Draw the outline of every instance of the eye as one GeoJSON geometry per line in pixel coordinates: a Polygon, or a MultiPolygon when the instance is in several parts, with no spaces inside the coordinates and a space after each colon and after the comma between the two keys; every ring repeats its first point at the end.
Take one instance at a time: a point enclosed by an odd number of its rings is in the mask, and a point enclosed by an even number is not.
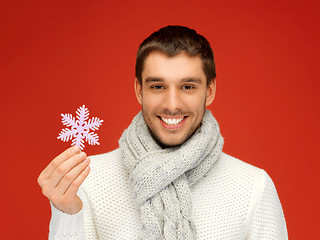
{"type": "Polygon", "coordinates": [[[156,86],[151,86],[152,89],[159,90],[163,89],[164,87],[160,85],[154,85],[156,86]]]}
{"type": "Polygon", "coordinates": [[[194,89],[194,86],[189,85],[185,85],[181,88],[185,90],[189,90],[194,89]]]}

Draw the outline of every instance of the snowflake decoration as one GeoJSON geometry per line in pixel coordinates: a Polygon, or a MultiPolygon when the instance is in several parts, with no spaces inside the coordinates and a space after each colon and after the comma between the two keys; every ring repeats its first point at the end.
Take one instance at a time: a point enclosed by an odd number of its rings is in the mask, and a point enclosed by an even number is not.
{"type": "Polygon", "coordinates": [[[96,117],[91,118],[88,122],[86,121],[89,117],[89,110],[84,105],[80,107],[76,110],[77,117],[76,115],[77,120],[69,113],[65,114],[61,114],[62,118],[62,124],[72,128],[64,128],[59,134],[57,138],[63,140],[61,141],[67,142],[73,138],[71,146],[76,145],[82,150],[84,147],[84,139],[91,145],[100,145],[99,141],[99,137],[97,133],[89,132],[90,130],[94,131],[98,129],[101,125],[103,121],[96,117]]]}

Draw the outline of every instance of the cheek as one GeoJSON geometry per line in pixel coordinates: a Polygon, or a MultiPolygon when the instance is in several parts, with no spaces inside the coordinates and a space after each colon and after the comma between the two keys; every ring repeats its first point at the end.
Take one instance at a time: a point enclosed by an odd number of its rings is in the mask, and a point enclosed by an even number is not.
{"type": "Polygon", "coordinates": [[[185,103],[189,108],[191,110],[195,112],[201,112],[203,109],[204,108],[206,99],[205,96],[201,95],[197,95],[199,96],[193,96],[189,98],[185,98],[185,103]]]}
{"type": "Polygon", "coordinates": [[[159,98],[161,97],[153,96],[155,95],[150,96],[147,94],[145,94],[142,99],[142,109],[147,112],[152,112],[157,110],[158,107],[159,109],[160,104],[158,104],[162,102],[163,101],[159,98]]]}
{"type": "Polygon", "coordinates": [[[153,107],[153,105],[151,101],[142,101],[142,109],[147,112],[152,111],[153,107]]]}

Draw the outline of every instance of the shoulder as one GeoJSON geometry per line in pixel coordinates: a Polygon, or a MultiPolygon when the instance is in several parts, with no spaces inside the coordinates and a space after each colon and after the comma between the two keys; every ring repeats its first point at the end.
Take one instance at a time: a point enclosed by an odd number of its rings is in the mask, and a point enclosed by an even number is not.
{"type": "Polygon", "coordinates": [[[219,160],[215,164],[212,169],[198,185],[196,185],[194,189],[195,197],[199,196],[203,197],[204,196],[208,198],[208,202],[215,202],[223,205],[227,204],[228,211],[240,213],[246,219],[250,218],[252,213],[256,205],[259,201],[265,188],[265,184],[268,177],[267,173],[263,170],[247,163],[237,158],[231,156],[225,153],[222,153],[219,160]]]}
{"type": "Polygon", "coordinates": [[[249,198],[253,201],[253,205],[257,203],[260,199],[264,191],[268,188],[274,188],[273,182],[270,177],[265,170],[252,165],[241,160],[228,154],[222,153],[215,170],[216,172],[216,177],[219,178],[225,182],[231,184],[231,186],[239,191],[243,190],[242,191],[247,194],[249,198]]]}
{"type": "Polygon", "coordinates": [[[237,158],[223,152],[220,157],[216,165],[216,169],[215,170],[219,176],[224,176],[232,179],[236,179],[241,182],[247,182],[253,184],[251,183],[256,182],[260,185],[263,185],[268,175],[263,169],[257,167],[243,161],[237,158]]]}
{"type": "MultiPolygon", "coordinates": [[[[237,158],[231,156],[223,152],[219,159],[208,174],[196,185],[192,188],[193,196],[194,215],[198,223],[206,226],[206,229],[214,229],[219,222],[221,232],[230,232],[229,226],[233,226],[233,232],[238,232],[241,236],[248,232],[253,222],[257,225],[261,223],[255,216],[261,216],[264,220],[272,215],[276,212],[281,220],[281,206],[275,188],[271,179],[264,170],[247,163],[237,158]],[[270,207],[275,210],[271,212],[270,207]]],[[[203,234],[208,230],[200,229],[199,231],[203,234]]]]}
{"type": "Polygon", "coordinates": [[[226,153],[222,153],[220,158],[215,169],[216,173],[214,177],[219,186],[223,187],[224,191],[222,192],[237,196],[238,196],[238,201],[248,205],[247,214],[247,220],[251,219],[254,212],[261,199],[266,195],[273,199],[272,200],[278,201],[278,196],[273,182],[271,178],[265,170],[252,165],[241,160],[226,153]]]}
{"type": "MultiPolygon", "coordinates": [[[[212,208],[212,211],[219,215],[217,217],[222,219],[226,216],[233,216],[233,224],[243,224],[247,227],[250,220],[265,188],[265,184],[267,177],[266,172],[237,158],[231,156],[225,153],[221,153],[220,157],[211,170],[205,177],[205,178],[196,185],[193,190],[194,195],[194,204],[198,212],[201,212],[201,209],[205,209],[212,208]]],[[[230,225],[230,219],[227,219],[225,224],[230,225]]]]}
{"type": "Polygon", "coordinates": [[[221,164],[221,167],[229,167],[234,170],[241,171],[239,172],[246,171],[258,173],[264,172],[264,170],[254,166],[244,161],[237,158],[226,153],[222,152],[220,158],[218,162],[221,164]]]}
{"type": "Polygon", "coordinates": [[[246,182],[254,186],[261,196],[263,191],[267,191],[269,189],[275,188],[274,184],[271,178],[265,170],[252,165],[241,160],[226,153],[222,153],[217,165],[217,170],[221,172],[221,175],[225,175],[229,177],[233,177],[235,179],[246,182]]]}

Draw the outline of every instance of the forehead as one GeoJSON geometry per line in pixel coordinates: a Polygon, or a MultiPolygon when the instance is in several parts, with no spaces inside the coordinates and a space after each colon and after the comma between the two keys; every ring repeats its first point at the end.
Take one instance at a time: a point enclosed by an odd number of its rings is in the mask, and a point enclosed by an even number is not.
{"type": "Polygon", "coordinates": [[[203,64],[200,56],[190,56],[186,53],[182,52],[177,55],[170,57],[164,53],[158,51],[154,51],[149,54],[144,63],[144,67],[142,73],[142,78],[143,82],[146,78],[155,77],[165,79],[179,79],[192,78],[205,79],[205,74],[203,70],[203,64]]]}

